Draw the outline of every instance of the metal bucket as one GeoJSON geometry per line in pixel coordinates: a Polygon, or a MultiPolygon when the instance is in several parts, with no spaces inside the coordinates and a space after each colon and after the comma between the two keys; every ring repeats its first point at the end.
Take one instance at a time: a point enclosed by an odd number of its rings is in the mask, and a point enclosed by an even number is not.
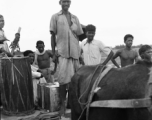
{"type": "Polygon", "coordinates": [[[39,106],[49,111],[50,112],[56,112],[60,110],[60,105],[59,90],[59,85],[58,87],[51,85],[53,84],[48,83],[46,84],[39,84],[38,91],[39,92],[38,95],[39,95],[38,98],[39,96],[38,100],[42,100],[37,102],[39,103],[43,106],[39,106]]]}

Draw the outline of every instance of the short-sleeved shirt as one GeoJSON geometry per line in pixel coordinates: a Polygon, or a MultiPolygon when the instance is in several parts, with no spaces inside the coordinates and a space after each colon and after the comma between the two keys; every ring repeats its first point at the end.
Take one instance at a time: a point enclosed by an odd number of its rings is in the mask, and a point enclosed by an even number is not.
{"type": "MultiPolygon", "coordinates": [[[[0,48],[3,48],[6,52],[10,52],[8,46],[7,42],[5,41],[4,40],[3,44],[0,44],[0,48]]],[[[0,40],[4,38],[6,38],[6,37],[3,30],[0,30],[0,40]]]]}
{"type": "Polygon", "coordinates": [[[101,63],[101,58],[102,60],[103,54],[104,54],[108,56],[111,51],[111,48],[107,46],[105,46],[102,42],[98,40],[94,40],[90,43],[87,42],[87,40],[83,40],[85,41],[82,41],[81,45],[80,45],[83,52],[83,57],[85,65],[96,65],[101,63]]]}
{"type": "Polygon", "coordinates": [[[78,59],[80,55],[80,51],[79,42],[77,36],[83,34],[83,31],[78,19],[76,16],[70,13],[71,17],[71,20],[72,24],[73,25],[69,26],[66,16],[61,12],[63,11],[61,11],[57,13],[52,16],[50,23],[50,31],[54,32],[56,35],[56,45],[58,52],[58,54],[65,58],[71,58],[78,59]]]}

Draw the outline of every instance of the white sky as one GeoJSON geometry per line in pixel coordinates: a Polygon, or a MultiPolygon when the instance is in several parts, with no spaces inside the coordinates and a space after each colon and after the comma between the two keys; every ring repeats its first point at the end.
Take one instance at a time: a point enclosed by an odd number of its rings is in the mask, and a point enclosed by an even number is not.
{"type": "MultiPolygon", "coordinates": [[[[123,39],[124,35],[128,34],[132,34],[134,37],[134,45],[143,44],[152,44],[152,0],[72,0],[70,8],[70,12],[77,16],[82,24],[86,25],[89,24],[94,24],[97,28],[95,39],[103,41],[106,45],[114,47],[116,45],[124,44],[123,39]]],[[[0,0],[0,14],[4,15],[5,23],[4,29],[6,35],[8,39],[12,41],[14,38],[14,36],[18,29],[18,27],[22,27],[20,42],[21,51],[29,49],[35,50],[36,42],[38,40],[43,40],[45,43],[46,49],[51,49],[50,39],[49,26],[51,16],[61,10],[61,6],[59,4],[59,0],[0,0]]]]}

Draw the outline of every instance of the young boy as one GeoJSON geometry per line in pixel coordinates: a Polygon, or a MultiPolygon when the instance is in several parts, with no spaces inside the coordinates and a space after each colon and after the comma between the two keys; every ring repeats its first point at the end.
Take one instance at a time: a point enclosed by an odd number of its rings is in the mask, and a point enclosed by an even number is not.
{"type": "Polygon", "coordinates": [[[139,49],[139,54],[142,60],[148,63],[151,63],[152,61],[152,47],[148,45],[144,45],[140,47],[142,48],[139,49]]]}
{"type": "Polygon", "coordinates": [[[37,69],[34,65],[33,67],[34,57],[34,52],[30,50],[26,50],[23,54],[25,57],[29,57],[29,61],[31,65],[32,74],[33,84],[34,98],[34,102],[36,106],[37,102],[37,84],[40,83],[46,83],[45,79],[41,73],[36,71],[38,71],[38,67],[37,69]]]}
{"type": "Polygon", "coordinates": [[[96,27],[93,25],[90,24],[86,26],[86,33],[87,39],[82,41],[81,46],[81,51],[83,55],[84,63],[86,65],[91,65],[104,64],[104,65],[108,63],[108,62],[112,57],[114,53],[113,52],[110,47],[104,45],[103,42],[99,41],[100,40],[95,40],[94,38],[96,30],[96,27]],[[107,55],[107,57],[103,63],[102,61],[103,53],[107,55]]]}
{"type": "Polygon", "coordinates": [[[35,53],[35,57],[34,64],[38,65],[40,71],[41,71],[47,82],[48,83],[53,83],[54,81],[54,79],[52,75],[54,72],[52,69],[53,68],[50,68],[51,63],[50,58],[54,57],[52,56],[52,52],[49,50],[45,50],[44,48],[45,46],[43,41],[39,40],[40,41],[37,41],[36,45],[37,51],[35,53]]]}

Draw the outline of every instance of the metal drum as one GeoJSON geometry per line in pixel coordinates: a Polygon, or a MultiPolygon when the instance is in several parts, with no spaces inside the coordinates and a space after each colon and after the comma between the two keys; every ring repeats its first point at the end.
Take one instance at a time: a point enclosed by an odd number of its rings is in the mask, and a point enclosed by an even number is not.
{"type": "Polygon", "coordinates": [[[25,115],[30,114],[34,111],[34,107],[33,90],[33,84],[31,72],[31,66],[30,66],[28,58],[20,57],[22,58],[16,57],[18,58],[10,58],[6,57],[8,58],[2,58],[1,61],[2,74],[1,85],[2,102],[3,108],[3,113],[7,114],[8,115],[25,115]]]}
{"type": "Polygon", "coordinates": [[[45,84],[41,83],[43,84],[39,84],[38,87],[38,102],[41,108],[42,107],[44,109],[48,110],[50,112],[55,112],[59,111],[60,107],[60,103],[59,92],[59,85],[49,83],[45,84]]]}

